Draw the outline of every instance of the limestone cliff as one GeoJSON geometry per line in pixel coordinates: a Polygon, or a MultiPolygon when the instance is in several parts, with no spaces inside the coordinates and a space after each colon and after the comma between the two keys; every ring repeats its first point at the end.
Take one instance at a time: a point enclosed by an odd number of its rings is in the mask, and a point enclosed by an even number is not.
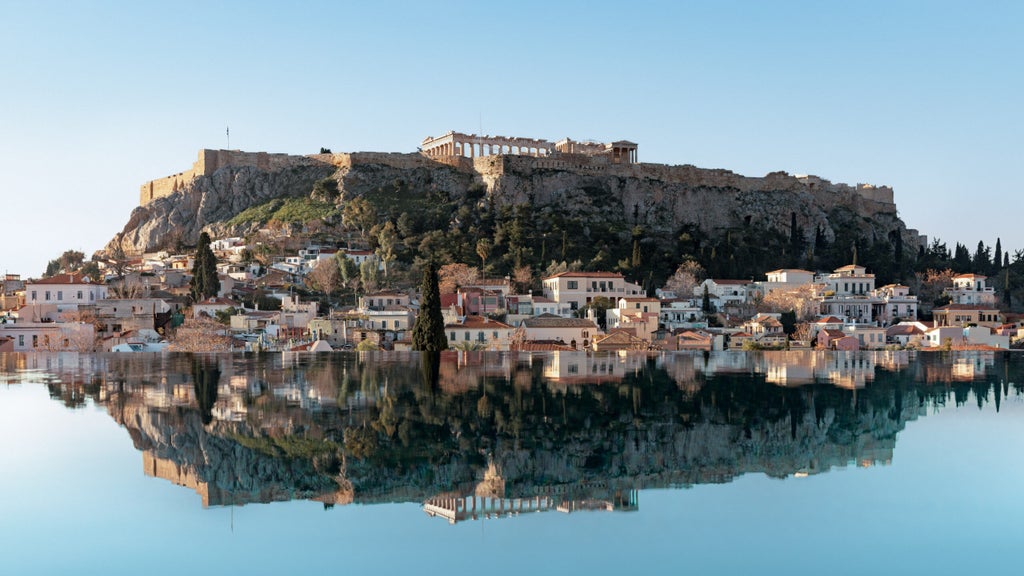
{"type": "Polygon", "coordinates": [[[789,231],[793,215],[806,238],[820,231],[831,242],[841,230],[868,241],[900,234],[906,247],[914,248],[920,239],[899,220],[890,188],[836,184],[814,177],[798,177],[779,172],[760,177],[745,177],[728,171],[652,164],[611,164],[596,158],[567,154],[550,158],[504,155],[474,158],[429,158],[416,154],[360,153],[289,157],[292,161],[245,163],[245,152],[232,155],[228,165],[212,164],[188,173],[191,180],[175,180],[164,196],[145,195],[154,185],[143,186],[143,205],[135,210],[123,230],[113,238],[106,248],[122,247],[128,253],[148,252],[178,243],[193,244],[203,229],[211,229],[217,234],[239,234],[249,230],[224,227],[223,223],[246,209],[277,197],[309,196],[316,181],[331,175],[338,183],[341,201],[390,187],[410,195],[440,194],[458,205],[484,201],[477,196],[482,189],[497,206],[528,203],[541,212],[556,213],[581,222],[613,222],[615,230],[626,231],[639,224],[655,237],[674,238],[682,227],[690,226],[715,239],[734,229],[789,231]]]}

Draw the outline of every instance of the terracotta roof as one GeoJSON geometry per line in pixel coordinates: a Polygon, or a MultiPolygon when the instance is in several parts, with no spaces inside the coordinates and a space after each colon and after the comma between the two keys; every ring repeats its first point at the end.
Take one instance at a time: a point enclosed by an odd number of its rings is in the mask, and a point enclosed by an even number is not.
{"type": "Polygon", "coordinates": [[[238,303],[232,300],[227,298],[217,297],[213,297],[202,301],[196,304],[201,306],[206,305],[217,305],[238,306],[238,303]]]}
{"type": "Polygon", "coordinates": [[[865,267],[853,264],[849,264],[851,265],[846,265],[835,269],[836,272],[841,271],[850,270],[854,270],[858,268],[865,268],[865,267]]]}
{"type": "Polygon", "coordinates": [[[597,328],[593,321],[583,318],[565,318],[549,314],[545,314],[540,316],[524,319],[523,325],[529,328],[597,328]]]}
{"type": "Polygon", "coordinates": [[[705,342],[712,340],[712,335],[707,333],[691,330],[686,330],[678,334],[678,338],[688,340],[693,340],[705,342]]]}
{"type": "Polygon", "coordinates": [[[80,273],[72,273],[68,274],[60,274],[47,278],[36,280],[27,280],[23,283],[27,285],[39,285],[62,284],[95,284],[90,278],[80,273]]]}
{"type": "Polygon", "coordinates": [[[452,324],[447,324],[445,328],[459,328],[482,329],[508,329],[512,327],[502,322],[477,315],[466,316],[462,323],[452,324]]]}
{"type": "Polygon", "coordinates": [[[767,274],[773,274],[787,272],[797,272],[809,274],[813,274],[813,272],[807,270],[799,269],[780,269],[767,272],[767,274]]]}
{"type": "Polygon", "coordinates": [[[887,337],[900,336],[909,336],[923,334],[923,331],[918,326],[910,324],[898,324],[887,328],[886,333],[887,337]]]}
{"type": "Polygon", "coordinates": [[[830,329],[826,329],[822,331],[831,339],[841,338],[846,336],[846,334],[840,330],[830,329]]]}
{"type": "Polygon", "coordinates": [[[967,273],[963,274],[959,274],[953,277],[955,279],[987,279],[988,277],[983,275],[971,273],[967,273]]]}
{"type": "Polygon", "coordinates": [[[814,322],[816,324],[836,324],[834,323],[842,324],[843,320],[837,317],[833,316],[828,316],[819,319],[814,322]]]}
{"type": "Polygon", "coordinates": [[[567,271],[543,279],[547,280],[561,277],[574,278],[623,278],[622,274],[611,272],[589,272],[567,271]]]}
{"type": "Polygon", "coordinates": [[[725,279],[709,279],[716,284],[725,285],[746,285],[752,282],[749,280],[725,279]]]}

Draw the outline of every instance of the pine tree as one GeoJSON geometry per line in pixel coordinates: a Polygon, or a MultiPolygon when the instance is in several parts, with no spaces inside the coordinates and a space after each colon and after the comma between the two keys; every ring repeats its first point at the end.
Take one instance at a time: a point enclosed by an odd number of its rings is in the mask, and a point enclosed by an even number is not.
{"type": "Polygon", "coordinates": [[[192,271],[192,279],[190,283],[190,290],[193,301],[198,302],[216,296],[221,289],[216,266],[216,258],[210,247],[211,240],[207,232],[202,232],[199,239],[194,258],[194,265],[192,271]]]}
{"type": "Polygon", "coordinates": [[[420,290],[421,294],[420,308],[413,327],[412,338],[412,344],[413,350],[429,352],[438,352],[449,349],[444,330],[444,324],[441,310],[440,295],[438,283],[437,265],[432,259],[425,268],[420,290]]]}

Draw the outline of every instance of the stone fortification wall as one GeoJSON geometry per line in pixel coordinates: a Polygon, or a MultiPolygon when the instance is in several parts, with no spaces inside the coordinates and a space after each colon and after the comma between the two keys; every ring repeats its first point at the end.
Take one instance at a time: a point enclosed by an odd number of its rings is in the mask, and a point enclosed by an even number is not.
{"type": "Polygon", "coordinates": [[[671,165],[648,163],[613,163],[609,157],[559,153],[548,157],[535,157],[515,155],[500,155],[472,158],[472,168],[489,187],[496,185],[505,174],[530,175],[542,171],[567,171],[585,175],[594,175],[657,181],[691,187],[724,188],[758,191],[805,190],[814,193],[837,195],[876,204],[875,209],[881,212],[896,212],[892,187],[864,184],[851,185],[833,182],[814,176],[794,176],[784,172],[774,172],[761,177],[743,176],[725,169],[705,169],[690,165],[671,165]]]}
{"type": "Polygon", "coordinates": [[[140,205],[144,205],[157,199],[168,196],[189,186],[196,177],[211,175],[219,169],[226,167],[253,167],[263,171],[275,172],[289,167],[308,164],[314,161],[311,157],[261,152],[245,152],[238,150],[221,150],[201,149],[198,154],[198,158],[190,170],[186,170],[166,177],[150,181],[140,186],[140,205]]]}
{"type": "Polygon", "coordinates": [[[328,163],[338,168],[350,169],[354,166],[365,165],[384,165],[399,169],[410,170],[420,168],[431,168],[441,164],[452,165],[458,168],[471,169],[468,163],[460,163],[457,158],[444,159],[449,161],[440,161],[443,159],[430,158],[418,153],[353,152],[348,153],[321,154],[309,156],[312,159],[328,163]]]}

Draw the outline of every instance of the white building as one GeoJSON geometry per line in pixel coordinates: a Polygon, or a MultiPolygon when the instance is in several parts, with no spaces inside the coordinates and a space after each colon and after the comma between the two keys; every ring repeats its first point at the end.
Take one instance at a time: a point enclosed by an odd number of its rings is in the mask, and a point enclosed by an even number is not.
{"type": "Polygon", "coordinates": [[[986,285],[987,276],[976,274],[962,274],[953,277],[953,287],[946,289],[945,294],[949,296],[952,304],[994,306],[996,302],[995,289],[986,285]]]}
{"type": "Polygon", "coordinates": [[[621,274],[609,272],[564,272],[547,278],[543,279],[543,288],[544,296],[561,305],[563,310],[567,307],[570,313],[585,306],[598,296],[602,296],[614,301],[623,296],[644,296],[643,290],[639,285],[626,281],[621,274]]]}
{"type": "Polygon", "coordinates": [[[25,300],[26,306],[35,307],[38,318],[30,318],[30,320],[53,319],[61,312],[77,310],[80,305],[90,305],[107,298],[107,287],[94,281],[88,277],[78,273],[63,274],[40,280],[30,280],[25,282],[25,300]]]}
{"type": "Polygon", "coordinates": [[[445,329],[450,349],[458,346],[473,345],[485,350],[504,351],[509,350],[513,328],[505,323],[480,316],[471,315],[464,318],[461,322],[446,324],[445,329]]]}
{"type": "Polygon", "coordinates": [[[709,295],[718,299],[718,306],[723,307],[738,305],[742,305],[748,301],[753,283],[746,280],[722,279],[712,279],[708,278],[693,288],[693,295],[697,298],[703,298],[705,286],[709,295]]]}

